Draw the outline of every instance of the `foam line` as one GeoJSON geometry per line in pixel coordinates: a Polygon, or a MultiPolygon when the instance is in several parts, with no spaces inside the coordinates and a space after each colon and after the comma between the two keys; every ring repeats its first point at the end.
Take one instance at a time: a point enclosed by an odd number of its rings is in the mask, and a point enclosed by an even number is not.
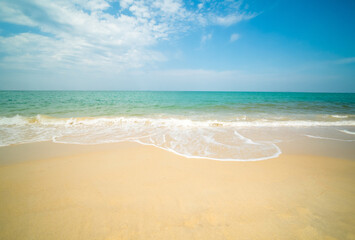
{"type": "Polygon", "coordinates": [[[318,136],[308,135],[304,135],[310,138],[321,139],[327,140],[342,141],[347,142],[351,142],[355,141],[355,140],[348,140],[342,139],[330,138],[318,136]]]}
{"type": "Polygon", "coordinates": [[[133,117],[97,117],[75,118],[58,118],[42,115],[38,115],[35,117],[26,117],[17,115],[13,117],[0,117],[0,126],[23,125],[27,125],[60,126],[64,126],[69,128],[77,126],[133,126],[139,124],[154,126],[169,126],[176,127],[174,126],[189,127],[286,127],[290,126],[297,127],[328,126],[355,126],[355,120],[350,120],[325,121],[303,120],[284,120],[286,121],[261,119],[252,121],[238,120],[233,122],[229,122],[212,120],[198,121],[189,119],[171,118],[155,118],[133,117]]]}
{"type": "Polygon", "coordinates": [[[247,138],[240,134],[236,131],[234,131],[234,133],[237,137],[238,135],[238,138],[244,141],[246,142],[244,143],[255,145],[260,145],[260,144],[255,142],[248,138],[247,138]]]}
{"type": "Polygon", "coordinates": [[[348,118],[348,116],[346,115],[331,115],[332,117],[337,118],[348,118]]]}
{"type": "Polygon", "coordinates": [[[153,146],[159,148],[173,153],[180,156],[188,158],[197,159],[206,159],[218,161],[232,161],[241,162],[256,161],[260,161],[265,160],[272,159],[277,157],[282,153],[280,148],[275,144],[272,143],[272,144],[276,150],[276,153],[270,156],[263,157],[259,158],[243,159],[239,159],[223,158],[216,158],[200,156],[196,156],[183,154],[178,152],[174,150],[169,148],[165,148],[154,144],[148,143],[144,143],[138,140],[134,140],[133,142],[136,142],[143,145],[153,146]]]}
{"type": "Polygon", "coordinates": [[[346,130],[338,130],[341,132],[348,134],[355,135],[355,132],[350,131],[346,130]]]}

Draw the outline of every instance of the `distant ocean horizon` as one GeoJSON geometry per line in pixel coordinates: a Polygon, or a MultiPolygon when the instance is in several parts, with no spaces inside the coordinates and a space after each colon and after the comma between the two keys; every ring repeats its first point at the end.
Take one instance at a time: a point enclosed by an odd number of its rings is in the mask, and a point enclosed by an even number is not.
{"type": "Polygon", "coordinates": [[[276,130],[281,129],[291,130],[297,128],[297,134],[307,138],[350,142],[354,141],[355,127],[355,93],[312,93],[290,92],[233,92],[221,91],[215,92],[203,91],[59,91],[0,91],[0,146],[42,141],[79,144],[93,144],[113,142],[132,141],[156,146],[187,157],[200,157],[226,161],[244,161],[261,160],[277,157],[282,151],[276,144],[287,139],[283,134],[278,134],[276,130]]]}

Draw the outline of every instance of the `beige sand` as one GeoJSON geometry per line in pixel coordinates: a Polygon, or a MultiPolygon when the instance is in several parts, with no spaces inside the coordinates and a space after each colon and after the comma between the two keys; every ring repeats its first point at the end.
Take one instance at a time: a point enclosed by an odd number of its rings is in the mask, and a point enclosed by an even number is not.
{"type": "Polygon", "coordinates": [[[4,148],[0,149],[0,239],[8,240],[15,239],[86,239],[275,239],[355,239],[355,161],[311,156],[292,156],[282,155],[278,159],[256,162],[222,162],[200,159],[187,159],[157,148],[130,143],[126,143],[92,146],[81,146],[46,143],[37,143],[4,148]],[[35,155],[37,160],[21,161],[35,155]]]}

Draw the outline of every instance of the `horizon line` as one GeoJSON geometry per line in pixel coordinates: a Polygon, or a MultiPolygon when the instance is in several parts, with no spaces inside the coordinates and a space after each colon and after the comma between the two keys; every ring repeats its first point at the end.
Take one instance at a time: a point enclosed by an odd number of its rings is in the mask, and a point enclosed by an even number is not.
{"type": "Polygon", "coordinates": [[[4,91],[10,92],[10,91],[14,92],[18,92],[22,91],[23,92],[214,92],[245,93],[339,93],[350,94],[354,94],[355,92],[345,92],[337,91],[339,92],[315,91],[241,91],[235,90],[237,91],[223,90],[107,90],[77,90],[71,89],[67,90],[61,89],[43,89],[39,90],[33,89],[24,90],[18,89],[0,89],[0,92],[6,92],[4,91]]]}

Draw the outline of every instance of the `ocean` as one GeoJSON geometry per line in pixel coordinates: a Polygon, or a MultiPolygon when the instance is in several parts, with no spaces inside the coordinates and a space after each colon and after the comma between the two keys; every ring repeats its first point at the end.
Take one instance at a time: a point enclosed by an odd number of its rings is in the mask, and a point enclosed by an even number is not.
{"type": "Polygon", "coordinates": [[[166,92],[144,91],[0,91],[0,146],[45,141],[73,144],[93,144],[131,141],[154,146],[188,157],[207,158],[224,161],[250,161],[270,159],[278,156],[283,152],[278,143],[298,138],[312,139],[316,141],[334,141],[348,143],[355,142],[355,93],[288,93],[256,92],[166,92]]]}

